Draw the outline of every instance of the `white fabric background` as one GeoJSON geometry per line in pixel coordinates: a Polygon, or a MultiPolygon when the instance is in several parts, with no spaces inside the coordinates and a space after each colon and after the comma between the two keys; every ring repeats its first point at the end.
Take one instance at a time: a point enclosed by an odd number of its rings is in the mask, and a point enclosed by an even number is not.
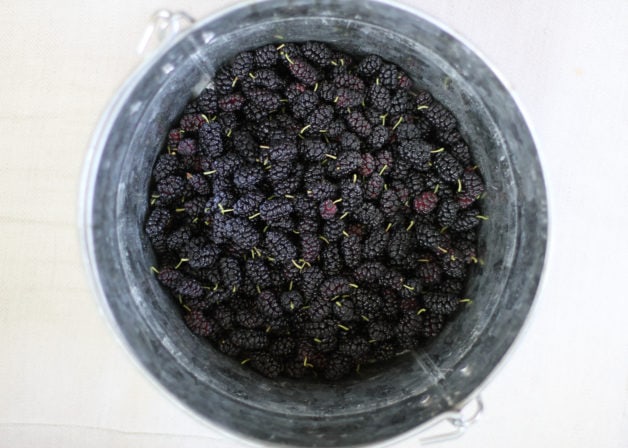
{"type": "MultiPolygon", "coordinates": [[[[78,180],[88,138],[107,102],[140,59],[133,51],[149,16],[159,7],[184,10],[198,18],[231,2],[186,0],[153,2],[148,0],[95,2],[73,0],[16,2],[0,1],[0,236],[0,447],[51,447],[74,446],[117,447],[234,447],[240,445],[204,425],[168,399],[149,382],[115,340],[101,315],[84,276],[76,228],[78,180]]],[[[404,1],[429,13],[469,39],[501,70],[526,107],[538,135],[551,203],[551,241],[544,280],[532,321],[511,358],[482,393],[487,407],[482,420],[461,439],[442,447],[577,447],[624,448],[628,446],[628,294],[626,290],[628,202],[628,87],[628,2],[622,0],[587,2],[530,0],[506,1],[408,0],[404,1]]],[[[416,437],[399,446],[417,446],[416,437]]]]}

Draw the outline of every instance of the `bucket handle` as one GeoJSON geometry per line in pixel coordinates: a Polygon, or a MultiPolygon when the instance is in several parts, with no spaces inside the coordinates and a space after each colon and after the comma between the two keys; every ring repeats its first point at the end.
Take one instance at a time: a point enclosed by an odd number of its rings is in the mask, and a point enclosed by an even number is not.
{"type": "Polygon", "coordinates": [[[145,56],[149,53],[148,49],[151,39],[156,40],[155,45],[169,40],[178,34],[181,30],[194,23],[195,19],[183,11],[172,12],[166,9],[160,9],[152,15],[141,39],[136,49],[137,53],[141,56],[145,56]]]}
{"type": "Polygon", "coordinates": [[[468,427],[477,421],[481,415],[484,409],[484,403],[479,395],[469,402],[446,413],[436,422],[430,426],[435,426],[445,422],[452,426],[451,431],[420,438],[419,441],[421,445],[424,445],[443,442],[461,437],[467,431],[468,427]]]}

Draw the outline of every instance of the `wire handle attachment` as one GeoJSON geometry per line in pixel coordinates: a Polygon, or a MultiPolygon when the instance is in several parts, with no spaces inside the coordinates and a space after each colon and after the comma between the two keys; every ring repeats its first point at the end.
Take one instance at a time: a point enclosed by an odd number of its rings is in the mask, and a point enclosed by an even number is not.
{"type": "Polygon", "coordinates": [[[477,421],[481,415],[484,409],[484,405],[480,396],[478,396],[470,402],[459,408],[444,414],[443,419],[438,421],[435,425],[440,424],[444,422],[449,423],[452,427],[451,431],[420,438],[420,444],[425,445],[442,442],[458,438],[462,436],[467,431],[468,427],[477,421]]]}
{"type": "Polygon", "coordinates": [[[168,41],[178,34],[181,30],[196,22],[190,15],[183,11],[171,12],[170,10],[162,9],[157,11],[152,15],[141,39],[136,49],[137,53],[141,56],[145,56],[149,51],[147,51],[151,40],[155,41],[153,47],[157,47],[161,43],[168,41]]]}

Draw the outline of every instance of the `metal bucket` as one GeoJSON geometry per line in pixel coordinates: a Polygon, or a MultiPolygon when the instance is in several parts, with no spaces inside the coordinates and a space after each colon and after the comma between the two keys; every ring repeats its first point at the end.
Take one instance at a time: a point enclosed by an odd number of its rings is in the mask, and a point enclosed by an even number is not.
{"type": "Polygon", "coordinates": [[[83,178],[80,221],[85,259],[103,310],[121,340],[144,369],[167,393],[205,420],[244,439],[302,446],[347,446],[395,440],[421,430],[439,419],[449,419],[458,434],[468,423],[458,411],[473,398],[502,359],[520,331],[532,306],[544,261],[547,230],[546,198],[543,178],[533,138],[518,105],[494,71],[469,46],[433,20],[398,5],[374,1],[279,0],[241,5],[204,19],[177,36],[134,73],[119,92],[101,120],[90,146],[83,178]],[[474,302],[424,350],[402,356],[388,364],[362,369],[360,376],[335,385],[265,379],[222,354],[187,331],[175,305],[148,269],[156,260],[142,229],[148,203],[148,187],[151,168],[164,143],[170,124],[179,116],[185,104],[210,82],[217,67],[241,50],[279,41],[325,40],[349,52],[376,53],[406,69],[419,86],[426,88],[458,117],[461,130],[484,173],[488,190],[482,206],[490,219],[481,225],[480,253],[484,263],[476,269],[467,294],[474,302]]]}

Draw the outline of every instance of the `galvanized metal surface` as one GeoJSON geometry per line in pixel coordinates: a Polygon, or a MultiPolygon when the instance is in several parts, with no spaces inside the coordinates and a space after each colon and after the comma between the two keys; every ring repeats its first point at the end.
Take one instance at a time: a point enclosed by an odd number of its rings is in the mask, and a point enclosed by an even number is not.
{"type": "Polygon", "coordinates": [[[547,213],[543,180],[532,136],[515,101],[490,67],[459,39],[429,19],[388,3],[311,1],[300,0],[246,4],[201,21],[160,50],[129,79],[102,120],[92,142],[84,176],[81,221],[85,253],[103,309],[122,340],[149,374],[181,403],[212,423],[246,438],[286,444],[317,446],[356,445],[397,439],[410,431],[419,431],[440,417],[460,421],[453,412],[474,397],[514,341],[531,307],[542,268],[546,241],[547,213]],[[312,39],[325,40],[348,51],[379,54],[407,69],[417,84],[426,88],[455,113],[490,186],[483,204],[489,217],[481,231],[483,266],[477,268],[468,293],[475,302],[424,351],[401,357],[388,366],[364,369],[361,378],[333,385],[266,380],[240,366],[191,335],[177,316],[176,308],[147,269],[155,261],[141,226],[146,212],[149,172],[169,127],[187,101],[209,83],[216,68],[240,50],[279,40],[279,35],[287,41],[312,39]]]}

